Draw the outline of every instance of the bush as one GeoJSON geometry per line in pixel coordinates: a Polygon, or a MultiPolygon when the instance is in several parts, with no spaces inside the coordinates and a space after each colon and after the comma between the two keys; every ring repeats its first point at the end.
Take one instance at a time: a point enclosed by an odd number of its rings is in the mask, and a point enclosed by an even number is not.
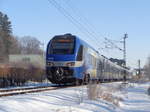
{"type": "Polygon", "coordinates": [[[118,106],[119,106],[119,101],[120,101],[124,100],[120,97],[114,96],[112,93],[116,91],[120,91],[119,90],[121,91],[123,87],[122,85],[118,86],[117,88],[109,87],[103,88],[105,87],[101,87],[101,85],[91,83],[87,85],[87,89],[88,99],[93,100],[95,100],[99,98],[105,100],[114,104],[118,106]]]}
{"type": "Polygon", "coordinates": [[[0,69],[0,80],[1,78],[0,85],[1,87],[10,86],[18,86],[23,85],[28,81],[43,82],[41,81],[45,80],[45,78],[44,73],[45,75],[45,71],[44,69],[40,67],[35,64],[27,63],[29,64],[20,62],[18,63],[13,63],[5,65],[2,66],[1,64],[0,69]]]}
{"type": "Polygon", "coordinates": [[[88,98],[91,100],[96,100],[94,99],[98,98],[98,94],[100,89],[100,86],[98,84],[94,83],[89,83],[87,86],[87,90],[88,98]]]}

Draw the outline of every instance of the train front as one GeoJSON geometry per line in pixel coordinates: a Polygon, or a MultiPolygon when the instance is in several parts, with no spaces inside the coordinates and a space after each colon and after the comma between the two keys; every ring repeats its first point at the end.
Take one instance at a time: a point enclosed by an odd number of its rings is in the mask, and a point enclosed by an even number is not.
{"type": "Polygon", "coordinates": [[[71,83],[75,81],[75,70],[78,65],[77,66],[76,59],[76,53],[78,49],[76,46],[76,37],[70,34],[66,34],[64,35],[59,35],[52,38],[49,43],[47,47],[46,64],[46,71],[47,77],[52,83],[59,84],[71,83]]]}

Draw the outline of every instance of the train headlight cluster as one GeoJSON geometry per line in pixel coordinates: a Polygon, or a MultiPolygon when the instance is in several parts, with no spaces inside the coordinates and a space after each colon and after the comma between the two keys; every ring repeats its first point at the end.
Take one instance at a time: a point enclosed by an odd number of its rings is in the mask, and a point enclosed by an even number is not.
{"type": "Polygon", "coordinates": [[[75,62],[69,62],[65,64],[67,65],[65,66],[71,67],[75,66],[75,62]]]}
{"type": "Polygon", "coordinates": [[[54,63],[52,62],[47,62],[47,66],[54,66],[54,63]]]}

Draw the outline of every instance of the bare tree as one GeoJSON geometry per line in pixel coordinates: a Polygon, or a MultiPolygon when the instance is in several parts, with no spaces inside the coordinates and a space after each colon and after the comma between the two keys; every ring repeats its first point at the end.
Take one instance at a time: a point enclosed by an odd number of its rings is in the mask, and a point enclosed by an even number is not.
{"type": "Polygon", "coordinates": [[[20,54],[21,52],[20,44],[17,37],[12,36],[10,39],[11,43],[10,47],[9,54],[20,54]]]}
{"type": "Polygon", "coordinates": [[[41,48],[40,49],[41,42],[35,38],[34,37],[26,36],[20,39],[21,49],[21,53],[24,54],[42,54],[43,52],[41,48]]]}

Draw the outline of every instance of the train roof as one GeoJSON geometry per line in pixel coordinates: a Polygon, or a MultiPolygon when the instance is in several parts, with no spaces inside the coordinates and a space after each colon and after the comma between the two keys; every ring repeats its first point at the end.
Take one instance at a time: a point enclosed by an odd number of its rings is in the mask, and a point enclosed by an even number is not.
{"type": "Polygon", "coordinates": [[[77,40],[77,41],[81,41],[79,42],[86,46],[89,46],[87,47],[94,51],[97,55],[100,55],[100,53],[90,45],[86,42],[77,36],[75,36],[77,40]]]}

